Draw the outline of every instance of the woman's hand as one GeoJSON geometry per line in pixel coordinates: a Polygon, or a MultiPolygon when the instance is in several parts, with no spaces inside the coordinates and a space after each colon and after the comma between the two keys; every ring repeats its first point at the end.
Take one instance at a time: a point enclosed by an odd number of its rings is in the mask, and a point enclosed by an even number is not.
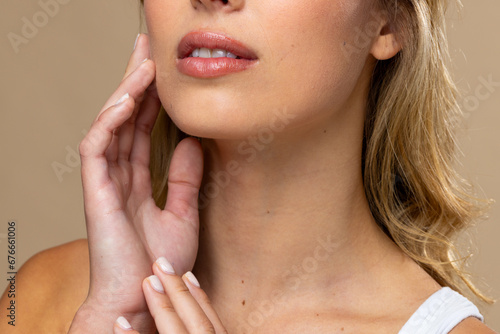
{"type": "Polygon", "coordinates": [[[199,225],[197,202],[203,167],[201,146],[195,138],[187,138],[178,144],[171,162],[168,185],[169,191],[165,210],[158,209],[153,200],[149,169],[150,147],[150,134],[161,105],[155,87],[155,64],[149,58],[149,44],[147,35],[142,34],[138,39],[123,79],[118,88],[105,104],[80,145],[84,202],[90,254],[90,287],[87,299],[75,316],[70,333],[92,332],[94,327],[101,334],[103,328],[110,328],[119,315],[140,320],[142,333],[154,332],[154,322],[149,313],[140,283],[151,274],[151,264],[161,256],[169,258],[177,272],[185,272],[192,269],[197,254],[199,225]]]}
{"type": "MultiPolygon", "coordinates": [[[[154,319],[159,334],[209,333],[226,334],[227,332],[221,322],[217,314],[211,305],[207,296],[201,288],[195,276],[189,271],[181,277],[176,275],[172,267],[166,259],[161,257],[154,263],[153,268],[154,275],[147,278],[143,281],[142,287],[150,311],[154,319]]],[[[130,334],[134,333],[141,334],[143,333],[134,329],[124,317],[119,317],[115,323],[114,328],[114,334],[130,334]]]]}

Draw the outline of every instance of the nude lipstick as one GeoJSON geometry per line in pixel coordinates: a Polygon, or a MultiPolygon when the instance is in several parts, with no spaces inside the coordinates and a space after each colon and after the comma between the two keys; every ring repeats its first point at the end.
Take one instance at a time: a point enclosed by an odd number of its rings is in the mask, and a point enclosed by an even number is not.
{"type": "Polygon", "coordinates": [[[243,71],[253,67],[258,61],[256,54],[242,43],[225,35],[219,33],[195,31],[189,33],[182,38],[178,46],[178,52],[177,67],[180,72],[186,75],[198,78],[213,78],[243,71]]]}

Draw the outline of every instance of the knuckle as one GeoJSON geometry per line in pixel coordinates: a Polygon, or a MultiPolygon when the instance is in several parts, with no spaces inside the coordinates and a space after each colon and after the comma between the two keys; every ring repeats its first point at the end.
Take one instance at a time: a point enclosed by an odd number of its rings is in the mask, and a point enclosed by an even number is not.
{"type": "Polygon", "coordinates": [[[173,313],[177,312],[176,311],[174,307],[171,303],[167,302],[162,302],[160,306],[161,310],[165,312],[173,313]]]}
{"type": "Polygon", "coordinates": [[[81,157],[85,157],[88,156],[92,148],[92,145],[89,141],[87,137],[86,137],[79,143],[78,150],[81,157]]]}
{"type": "Polygon", "coordinates": [[[153,126],[153,125],[138,123],[136,123],[136,130],[142,133],[148,134],[151,133],[153,126]]]}
{"type": "Polygon", "coordinates": [[[79,144],[78,148],[80,156],[83,158],[90,156],[93,152],[96,145],[96,134],[94,133],[95,129],[91,129],[79,144]]]}
{"type": "Polygon", "coordinates": [[[211,301],[207,295],[206,294],[202,294],[200,297],[202,303],[206,305],[211,307],[212,305],[211,301]]]}
{"type": "Polygon", "coordinates": [[[177,286],[175,292],[181,294],[190,294],[190,292],[188,288],[183,284],[179,284],[179,286],[177,286]]]}
{"type": "Polygon", "coordinates": [[[110,111],[108,110],[112,108],[108,108],[105,112],[101,113],[95,120],[93,127],[102,127],[104,123],[104,120],[109,112],[110,111]]]}
{"type": "Polygon", "coordinates": [[[216,334],[215,328],[214,328],[212,324],[208,318],[203,318],[199,324],[200,332],[207,334],[216,334]]]}

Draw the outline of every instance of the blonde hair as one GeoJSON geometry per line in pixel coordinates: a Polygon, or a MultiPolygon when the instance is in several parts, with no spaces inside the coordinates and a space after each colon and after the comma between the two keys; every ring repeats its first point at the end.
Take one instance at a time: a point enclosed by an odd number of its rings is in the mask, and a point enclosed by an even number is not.
{"type": "MultiPolygon", "coordinates": [[[[394,58],[378,62],[375,68],[370,89],[365,127],[364,146],[362,159],[365,190],[373,216],[388,236],[442,286],[448,286],[465,295],[474,296],[488,303],[493,301],[478,291],[464,272],[465,259],[459,255],[453,243],[457,234],[470,226],[481,213],[482,202],[471,196],[471,187],[459,176],[454,168],[457,146],[454,132],[461,117],[457,91],[446,66],[449,57],[445,31],[446,0],[379,0],[403,46],[402,50],[394,58]]],[[[151,157],[150,167],[154,198],[158,206],[163,208],[166,202],[168,169],[175,145],[187,135],[177,128],[162,107],[152,134],[151,157]]]]}

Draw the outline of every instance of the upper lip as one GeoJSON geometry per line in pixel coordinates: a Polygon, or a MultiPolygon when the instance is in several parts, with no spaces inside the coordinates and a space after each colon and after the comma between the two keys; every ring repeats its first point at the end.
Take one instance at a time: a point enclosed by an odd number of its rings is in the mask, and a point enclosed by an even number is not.
{"type": "Polygon", "coordinates": [[[178,58],[182,59],[188,57],[195,49],[199,48],[218,49],[222,49],[230,52],[241,58],[253,60],[253,59],[257,59],[256,53],[242,43],[232,38],[220,33],[196,31],[189,33],[182,38],[178,46],[178,58]]]}

